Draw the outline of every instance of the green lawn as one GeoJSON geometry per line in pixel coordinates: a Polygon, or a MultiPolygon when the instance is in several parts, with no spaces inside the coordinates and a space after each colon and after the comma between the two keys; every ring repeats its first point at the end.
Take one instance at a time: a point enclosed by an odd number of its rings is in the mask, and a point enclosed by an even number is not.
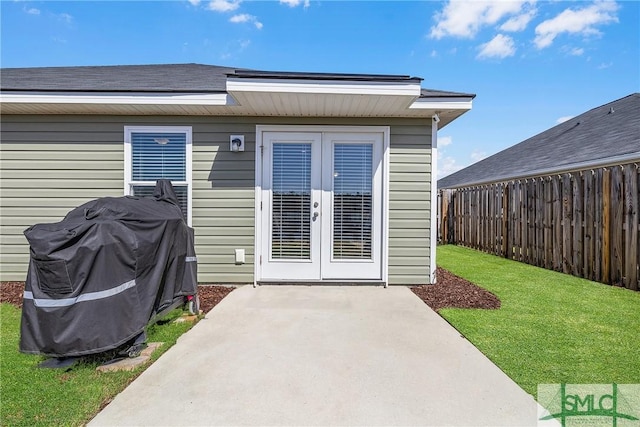
{"type": "Polygon", "coordinates": [[[499,310],[443,309],[439,313],[527,392],[536,397],[538,384],[559,383],[582,384],[603,383],[636,384],[640,382],[640,293],[597,283],[452,245],[438,247],[438,265],[492,292],[500,298],[502,305],[499,310]]]}
{"type": "MultiPolygon", "coordinates": [[[[21,354],[18,350],[20,317],[21,310],[8,304],[0,304],[0,426],[76,426],[83,425],[98,412],[102,405],[126,387],[145,367],[139,368],[132,372],[101,373],[95,370],[97,363],[77,365],[70,371],[36,368],[44,358],[39,356],[21,354]]],[[[152,361],[174,344],[177,338],[193,326],[191,322],[175,323],[165,323],[151,326],[148,331],[149,342],[165,342],[154,354],[152,361]]],[[[181,315],[178,309],[168,315],[166,321],[181,315]]]]}

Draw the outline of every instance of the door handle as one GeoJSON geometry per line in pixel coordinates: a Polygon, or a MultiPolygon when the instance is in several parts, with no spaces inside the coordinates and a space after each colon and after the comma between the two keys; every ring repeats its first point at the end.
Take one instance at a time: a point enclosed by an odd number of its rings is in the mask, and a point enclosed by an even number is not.
{"type": "Polygon", "coordinates": [[[319,215],[319,213],[318,212],[314,212],[312,219],[314,221],[316,220],[319,215]]]}

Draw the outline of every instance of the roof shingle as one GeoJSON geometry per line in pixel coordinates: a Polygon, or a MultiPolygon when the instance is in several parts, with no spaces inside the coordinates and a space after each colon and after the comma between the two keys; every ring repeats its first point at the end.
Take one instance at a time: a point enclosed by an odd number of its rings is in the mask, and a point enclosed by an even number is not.
{"type": "Polygon", "coordinates": [[[595,108],[465,168],[438,181],[438,188],[452,188],[506,180],[522,177],[535,176],[548,173],[566,171],[580,164],[603,161],[623,156],[630,156],[640,158],[640,93],[636,93],[595,108]]]}

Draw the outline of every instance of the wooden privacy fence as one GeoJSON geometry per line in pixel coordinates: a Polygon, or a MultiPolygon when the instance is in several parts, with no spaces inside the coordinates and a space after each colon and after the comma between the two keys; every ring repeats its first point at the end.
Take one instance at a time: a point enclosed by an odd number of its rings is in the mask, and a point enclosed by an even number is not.
{"type": "Polygon", "coordinates": [[[440,191],[440,242],[462,245],[507,258],[613,285],[639,290],[640,241],[639,236],[639,204],[640,170],[637,163],[617,166],[455,189],[440,191]]]}

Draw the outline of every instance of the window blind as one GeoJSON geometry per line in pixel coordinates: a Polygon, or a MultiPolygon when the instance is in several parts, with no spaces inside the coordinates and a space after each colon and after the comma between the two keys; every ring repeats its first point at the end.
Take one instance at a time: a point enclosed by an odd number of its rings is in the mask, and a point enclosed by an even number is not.
{"type": "Polygon", "coordinates": [[[333,199],[333,259],[371,259],[372,253],[372,145],[368,144],[336,144],[334,148],[333,199]]]}
{"type": "Polygon", "coordinates": [[[311,215],[311,144],[283,144],[273,143],[272,175],[272,215],[271,256],[275,259],[310,259],[311,237],[310,233],[311,229],[310,219],[311,215]]]}
{"type": "Polygon", "coordinates": [[[132,132],[130,137],[131,143],[131,194],[140,197],[149,197],[153,195],[155,183],[158,179],[167,179],[171,180],[185,219],[188,217],[188,192],[186,155],[187,145],[187,136],[185,132],[132,132]]]}
{"type": "Polygon", "coordinates": [[[186,133],[146,133],[131,133],[132,157],[132,179],[135,181],[154,181],[158,179],[167,179],[179,181],[186,181],[186,133]]]}

